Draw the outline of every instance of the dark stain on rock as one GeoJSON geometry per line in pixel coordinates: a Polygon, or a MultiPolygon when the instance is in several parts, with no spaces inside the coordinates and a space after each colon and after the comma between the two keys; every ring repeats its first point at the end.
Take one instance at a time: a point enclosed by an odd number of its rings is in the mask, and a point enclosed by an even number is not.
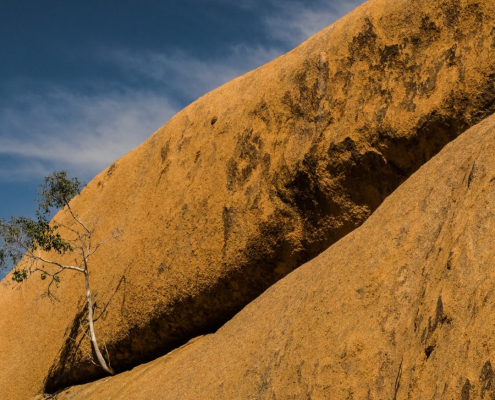
{"type": "Polygon", "coordinates": [[[466,380],[462,388],[461,395],[461,400],[469,400],[470,398],[471,384],[468,378],[466,380]]]}
{"type": "Polygon", "coordinates": [[[434,345],[430,345],[425,348],[425,351],[426,359],[428,359],[435,348],[435,346],[434,345]]]}
{"type": "Polygon", "coordinates": [[[262,100],[261,102],[256,105],[255,109],[250,112],[251,115],[258,118],[262,121],[268,126],[270,123],[271,118],[270,117],[270,113],[266,101],[262,100]]]}
{"type": "Polygon", "coordinates": [[[348,137],[341,142],[330,144],[326,154],[320,154],[315,148],[309,151],[293,173],[281,169],[272,179],[273,194],[303,223],[304,235],[308,242],[308,253],[313,257],[360,225],[402,181],[402,177],[390,166],[379,152],[372,149],[360,151],[352,139],[348,137]],[[337,227],[331,222],[335,215],[347,215],[346,222],[337,227]],[[363,214],[355,214],[349,207],[354,209],[357,205],[363,210],[363,214]],[[347,192],[345,202],[334,192],[347,192]],[[333,182],[330,186],[329,181],[333,182]]]}
{"type": "MultiPolygon", "coordinates": [[[[337,240],[335,236],[344,237],[344,232],[333,232],[327,228],[318,234],[319,228],[325,224],[331,216],[335,215],[340,212],[340,205],[334,201],[333,197],[322,186],[317,173],[317,159],[309,155],[302,162],[294,176],[288,172],[281,171],[273,177],[272,186],[274,189],[270,196],[277,198],[272,200],[277,203],[276,199],[282,202],[281,207],[289,212],[293,219],[301,221],[303,225],[304,231],[303,237],[308,241],[304,246],[308,253],[313,257],[337,240]]],[[[340,227],[344,230],[350,227],[340,227]]]]}
{"type": "Polygon", "coordinates": [[[159,266],[157,270],[159,275],[163,274],[163,273],[165,270],[165,264],[162,262],[159,266]]]}
{"type": "Polygon", "coordinates": [[[358,205],[367,206],[372,210],[376,209],[387,196],[401,183],[402,177],[396,174],[396,172],[379,151],[373,149],[360,151],[356,146],[355,142],[347,136],[342,143],[331,144],[327,152],[328,156],[328,163],[326,169],[328,175],[336,178],[340,178],[340,183],[353,202],[358,205]]]}
{"type": "Polygon", "coordinates": [[[450,252],[449,254],[449,258],[448,258],[446,266],[447,270],[451,270],[452,269],[453,261],[453,252],[450,252]]]}
{"type": "Polygon", "coordinates": [[[424,328],[421,336],[421,341],[423,344],[426,340],[427,334],[427,328],[424,328]]]}
{"type": "Polygon", "coordinates": [[[430,316],[428,323],[428,330],[427,339],[430,338],[437,328],[439,324],[443,324],[452,322],[450,318],[444,314],[443,304],[441,296],[438,297],[435,315],[436,316],[432,319],[430,316]]]}
{"type": "Polygon", "coordinates": [[[383,100],[384,105],[378,110],[376,114],[375,119],[379,124],[381,124],[385,118],[390,105],[393,101],[392,93],[388,90],[380,90],[380,93],[383,100]]]}
{"type": "Polygon", "coordinates": [[[481,399],[484,399],[486,393],[487,394],[487,398],[491,399],[495,399],[495,386],[494,384],[495,374],[491,365],[491,363],[488,359],[482,368],[480,376],[481,391],[480,394],[481,399]]]}
{"type": "Polygon", "coordinates": [[[337,71],[333,77],[333,81],[336,86],[341,87],[344,95],[347,95],[351,84],[352,79],[354,75],[348,70],[344,69],[342,69],[337,71]]]}
{"type": "Polygon", "coordinates": [[[191,141],[191,137],[183,137],[179,142],[177,146],[178,151],[180,151],[184,148],[187,148],[191,141]]]}
{"type": "Polygon", "coordinates": [[[115,170],[116,168],[116,163],[114,163],[110,165],[106,174],[107,176],[111,176],[115,170]]]}
{"type": "Polygon", "coordinates": [[[170,167],[171,163],[169,160],[164,167],[162,168],[158,181],[159,183],[164,175],[165,176],[167,172],[170,167]]]}
{"type": "Polygon", "coordinates": [[[229,238],[233,225],[233,214],[232,210],[225,206],[224,207],[222,213],[223,228],[224,234],[224,250],[225,250],[227,242],[229,238]]]}
{"type": "Polygon", "coordinates": [[[262,141],[258,135],[254,135],[252,130],[247,132],[243,138],[238,143],[237,155],[239,154],[240,159],[246,161],[247,165],[242,169],[241,174],[243,181],[246,181],[251,175],[254,170],[258,165],[260,161],[260,153],[262,149],[262,141]]]}
{"type": "Polygon", "coordinates": [[[409,112],[415,112],[416,110],[416,105],[414,101],[418,93],[418,82],[415,80],[411,78],[411,79],[404,82],[404,86],[405,88],[406,94],[404,98],[400,104],[403,107],[409,112]]]}
{"type": "Polygon", "coordinates": [[[167,159],[170,149],[170,140],[168,140],[165,145],[161,148],[160,152],[162,163],[167,159]]]}
{"type": "Polygon", "coordinates": [[[294,92],[286,91],[280,102],[286,107],[289,114],[289,118],[292,118],[296,124],[301,122],[321,124],[330,118],[330,114],[322,107],[322,103],[325,97],[329,76],[329,63],[319,58],[306,61],[303,69],[295,74],[293,78],[293,82],[296,89],[294,92]]]}
{"type": "Polygon", "coordinates": [[[86,317],[86,304],[81,301],[78,306],[78,311],[75,316],[71,326],[66,329],[65,336],[65,342],[58,355],[58,362],[52,365],[47,375],[46,381],[44,383],[44,391],[47,393],[54,393],[62,387],[69,386],[65,382],[70,382],[85,383],[93,381],[95,376],[94,371],[95,367],[91,362],[83,363],[81,362],[79,350],[83,340],[85,340],[84,330],[82,322],[86,317]],[[73,365],[79,365],[76,369],[72,368],[73,365]]]}
{"type": "Polygon", "coordinates": [[[394,167],[399,175],[408,177],[440,151],[444,146],[466,130],[469,126],[462,116],[455,114],[451,116],[447,116],[440,114],[435,111],[420,118],[415,129],[416,133],[412,138],[408,138],[398,135],[392,130],[383,130],[378,132],[378,138],[375,145],[390,165],[394,167]]]}
{"type": "Polygon", "coordinates": [[[452,47],[444,52],[444,59],[446,60],[448,68],[456,65],[457,57],[456,52],[457,48],[457,44],[454,44],[452,47]]]}
{"type": "Polygon", "coordinates": [[[430,94],[436,87],[439,72],[444,69],[445,61],[441,59],[435,63],[429,68],[427,76],[428,76],[426,80],[420,83],[419,88],[419,92],[422,96],[426,96],[430,94]]]}
{"type": "Polygon", "coordinates": [[[472,166],[468,177],[467,184],[468,188],[469,188],[474,178],[476,169],[476,162],[474,162],[472,166]]]}
{"type": "Polygon", "coordinates": [[[495,108],[495,73],[492,73],[487,76],[483,86],[486,89],[478,95],[477,100],[478,104],[477,109],[479,111],[474,114],[475,120],[477,122],[485,118],[486,116],[491,114],[495,108]]]}
{"type": "Polygon", "coordinates": [[[460,0],[449,0],[451,1],[441,3],[440,6],[443,12],[442,14],[444,21],[445,27],[451,28],[457,26],[459,21],[460,4],[460,0]]]}
{"type": "Polygon", "coordinates": [[[429,44],[434,41],[438,40],[440,33],[440,29],[438,25],[427,15],[422,18],[420,29],[425,33],[425,37],[426,37],[429,44]]]}
{"type": "Polygon", "coordinates": [[[304,116],[305,115],[299,102],[294,99],[290,91],[286,91],[281,101],[283,105],[285,105],[288,109],[291,115],[296,118],[303,118],[304,116]]]}
{"type": "Polygon", "coordinates": [[[419,307],[416,311],[416,313],[414,321],[414,330],[416,333],[418,329],[423,318],[422,319],[422,315],[420,315],[420,312],[419,307]]]}
{"type": "Polygon", "coordinates": [[[263,142],[258,134],[254,133],[253,129],[246,129],[244,133],[239,135],[234,152],[234,156],[227,163],[227,188],[229,191],[233,191],[244,186],[256,168],[261,164],[263,164],[263,142]]]}
{"type": "Polygon", "coordinates": [[[476,21],[479,24],[483,23],[484,16],[483,12],[480,11],[480,8],[479,4],[469,4],[467,7],[468,11],[469,9],[469,14],[475,15],[476,21]]]}
{"type": "Polygon", "coordinates": [[[399,55],[400,53],[400,49],[399,44],[396,44],[388,46],[386,45],[384,48],[380,49],[380,63],[386,65],[391,66],[395,61],[399,55]]]}
{"type": "Polygon", "coordinates": [[[349,61],[351,65],[356,61],[361,61],[367,58],[367,54],[371,53],[375,48],[377,39],[377,35],[374,30],[374,26],[369,18],[366,18],[364,26],[362,31],[355,37],[349,45],[349,55],[350,53],[349,61]]]}
{"type": "Polygon", "coordinates": [[[270,169],[271,165],[271,157],[269,153],[265,153],[265,154],[263,157],[262,164],[263,162],[263,171],[266,173],[268,173],[270,169]]]}
{"type": "Polygon", "coordinates": [[[291,203],[304,215],[314,223],[317,219],[325,214],[332,214],[330,203],[326,208],[324,203],[328,203],[320,186],[314,179],[313,171],[307,170],[299,170],[294,177],[285,187],[287,189],[287,193],[291,193],[291,203]]]}
{"type": "Polygon", "coordinates": [[[227,184],[227,190],[232,191],[236,190],[235,189],[236,184],[237,180],[237,172],[238,168],[237,166],[237,162],[234,158],[230,158],[227,162],[226,166],[227,184]]]}

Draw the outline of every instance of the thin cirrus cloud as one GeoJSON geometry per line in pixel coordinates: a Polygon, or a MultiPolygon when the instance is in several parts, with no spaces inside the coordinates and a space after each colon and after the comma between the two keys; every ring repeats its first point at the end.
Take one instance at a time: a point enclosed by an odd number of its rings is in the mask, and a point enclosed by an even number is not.
{"type": "Polygon", "coordinates": [[[39,175],[43,176],[55,169],[67,169],[77,171],[80,176],[92,176],[113,161],[141,143],[155,130],[178,111],[166,98],[147,92],[125,92],[118,91],[89,95],[78,94],[61,88],[52,87],[41,94],[26,93],[12,100],[13,105],[0,111],[0,132],[9,132],[0,136],[0,155],[7,156],[18,160],[0,168],[0,180],[20,180],[39,175]]]}
{"type": "Polygon", "coordinates": [[[133,52],[128,50],[106,51],[108,60],[123,68],[131,75],[136,75],[160,83],[165,88],[177,93],[187,102],[197,98],[206,93],[239,76],[272,60],[282,53],[278,48],[267,48],[260,46],[253,47],[240,44],[231,47],[228,56],[213,60],[202,60],[183,52],[178,52],[165,54],[156,52],[133,52]]]}
{"type": "Polygon", "coordinates": [[[344,2],[322,1],[308,5],[298,2],[281,5],[278,1],[273,1],[274,7],[279,11],[266,17],[264,21],[269,35],[273,38],[277,39],[290,46],[294,46],[299,44],[308,38],[326,27],[362,4],[365,0],[349,0],[344,2]]]}
{"type": "Polygon", "coordinates": [[[283,44],[286,52],[287,46],[292,47],[298,45],[308,38],[334,22],[354,9],[365,2],[367,0],[348,0],[344,1],[332,0],[316,0],[307,2],[299,0],[289,0],[282,2],[279,0],[239,0],[234,4],[241,9],[255,10],[259,8],[261,3],[270,5],[272,11],[263,18],[263,22],[266,36],[272,40],[277,40],[283,44]]]}
{"type": "MultiPolygon", "coordinates": [[[[106,88],[90,82],[87,86],[99,89],[79,92],[69,87],[54,84],[48,85],[43,90],[33,89],[41,83],[34,83],[32,90],[25,84],[18,93],[23,93],[9,100],[9,106],[0,109],[0,155],[4,160],[0,165],[0,180],[27,180],[41,177],[57,168],[71,171],[87,180],[144,141],[186,104],[226,82],[279,56],[331,23],[363,2],[362,0],[352,0],[344,3],[322,2],[309,6],[297,1],[287,2],[283,6],[275,0],[271,0],[272,12],[261,19],[265,35],[269,40],[264,45],[257,43],[241,43],[230,47],[225,56],[215,59],[201,59],[183,51],[164,53],[145,51],[133,51],[123,48],[98,50],[94,55],[96,59],[114,66],[125,79],[106,88]],[[136,84],[136,80],[144,80],[143,85],[136,84]]],[[[238,3],[243,8],[255,7],[258,0],[245,0],[238,3]]]]}

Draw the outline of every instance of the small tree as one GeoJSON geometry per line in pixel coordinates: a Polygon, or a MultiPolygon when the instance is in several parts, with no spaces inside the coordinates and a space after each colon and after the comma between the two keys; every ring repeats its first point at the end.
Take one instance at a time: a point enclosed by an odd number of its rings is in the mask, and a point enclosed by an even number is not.
{"type": "Polygon", "coordinates": [[[70,205],[71,199],[78,195],[83,186],[77,178],[68,178],[66,172],[56,172],[46,177],[38,193],[38,208],[36,214],[36,219],[22,217],[12,218],[8,221],[0,218],[0,267],[6,267],[10,265],[16,265],[11,276],[13,280],[20,283],[27,279],[35,273],[39,273],[41,280],[50,280],[47,287],[48,294],[52,296],[51,287],[60,283],[60,274],[67,270],[72,270],[82,274],[85,280],[87,317],[89,329],[89,338],[99,364],[109,374],[116,374],[113,369],[103,356],[98,345],[94,327],[94,305],[89,276],[89,260],[101,246],[111,239],[117,238],[120,234],[117,228],[105,241],[93,243],[97,221],[91,227],[81,221],[70,205]],[[68,223],[63,223],[56,221],[49,222],[52,209],[63,209],[68,216],[68,223]],[[72,253],[76,256],[74,265],[66,265],[50,255],[63,255],[67,253],[72,253]]]}

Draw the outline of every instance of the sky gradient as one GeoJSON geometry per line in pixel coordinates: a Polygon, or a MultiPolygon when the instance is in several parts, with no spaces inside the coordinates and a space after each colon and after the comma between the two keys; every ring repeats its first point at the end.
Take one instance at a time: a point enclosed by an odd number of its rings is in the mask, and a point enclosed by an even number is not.
{"type": "Polygon", "coordinates": [[[200,96],[242,74],[262,65],[294,48],[303,41],[361,4],[365,0],[285,0],[212,0],[150,1],[109,0],[103,1],[19,0],[0,2],[0,190],[0,218],[8,218],[12,215],[34,216],[37,185],[53,170],[65,170],[86,182],[117,159],[140,144],[175,114],[200,96]]]}

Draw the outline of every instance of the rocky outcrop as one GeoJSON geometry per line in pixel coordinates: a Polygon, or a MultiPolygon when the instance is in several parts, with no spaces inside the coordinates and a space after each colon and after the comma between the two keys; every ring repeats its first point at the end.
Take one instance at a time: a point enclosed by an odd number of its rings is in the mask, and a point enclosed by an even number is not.
{"type": "MultiPolygon", "coordinates": [[[[178,114],[149,140],[96,177],[73,203],[73,207],[88,225],[99,219],[98,235],[103,239],[117,226],[123,233],[121,240],[107,243],[93,260],[91,280],[97,292],[96,327],[101,343],[106,344],[114,368],[122,371],[174,349],[192,337],[214,331],[267,288],[362,224],[387,196],[413,172],[468,127],[495,111],[495,29],[495,0],[406,1],[372,0],[286,55],[211,92],[178,114]]],[[[12,398],[25,398],[41,390],[52,392],[70,384],[87,381],[103,375],[101,370],[89,362],[90,347],[79,326],[84,313],[82,280],[67,273],[56,293],[58,302],[45,298],[46,283],[33,280],[20,287],[5,281],[0,291],[0,388],[12,398]]]]}
{"type": "Polygon", "coordinates": [[[200,338],[160,359],[113,378],[70,389],[55,398],[68,400],[129,398],[136,399],[417,399],[492,399],[495,395],[494,352],[495,344],[493,310],[495,297],[495,114],[464,134],[421,169],[387,199],[366,223],[319,256],[279,282],[250,304],[215,334],[200,338]]]}

